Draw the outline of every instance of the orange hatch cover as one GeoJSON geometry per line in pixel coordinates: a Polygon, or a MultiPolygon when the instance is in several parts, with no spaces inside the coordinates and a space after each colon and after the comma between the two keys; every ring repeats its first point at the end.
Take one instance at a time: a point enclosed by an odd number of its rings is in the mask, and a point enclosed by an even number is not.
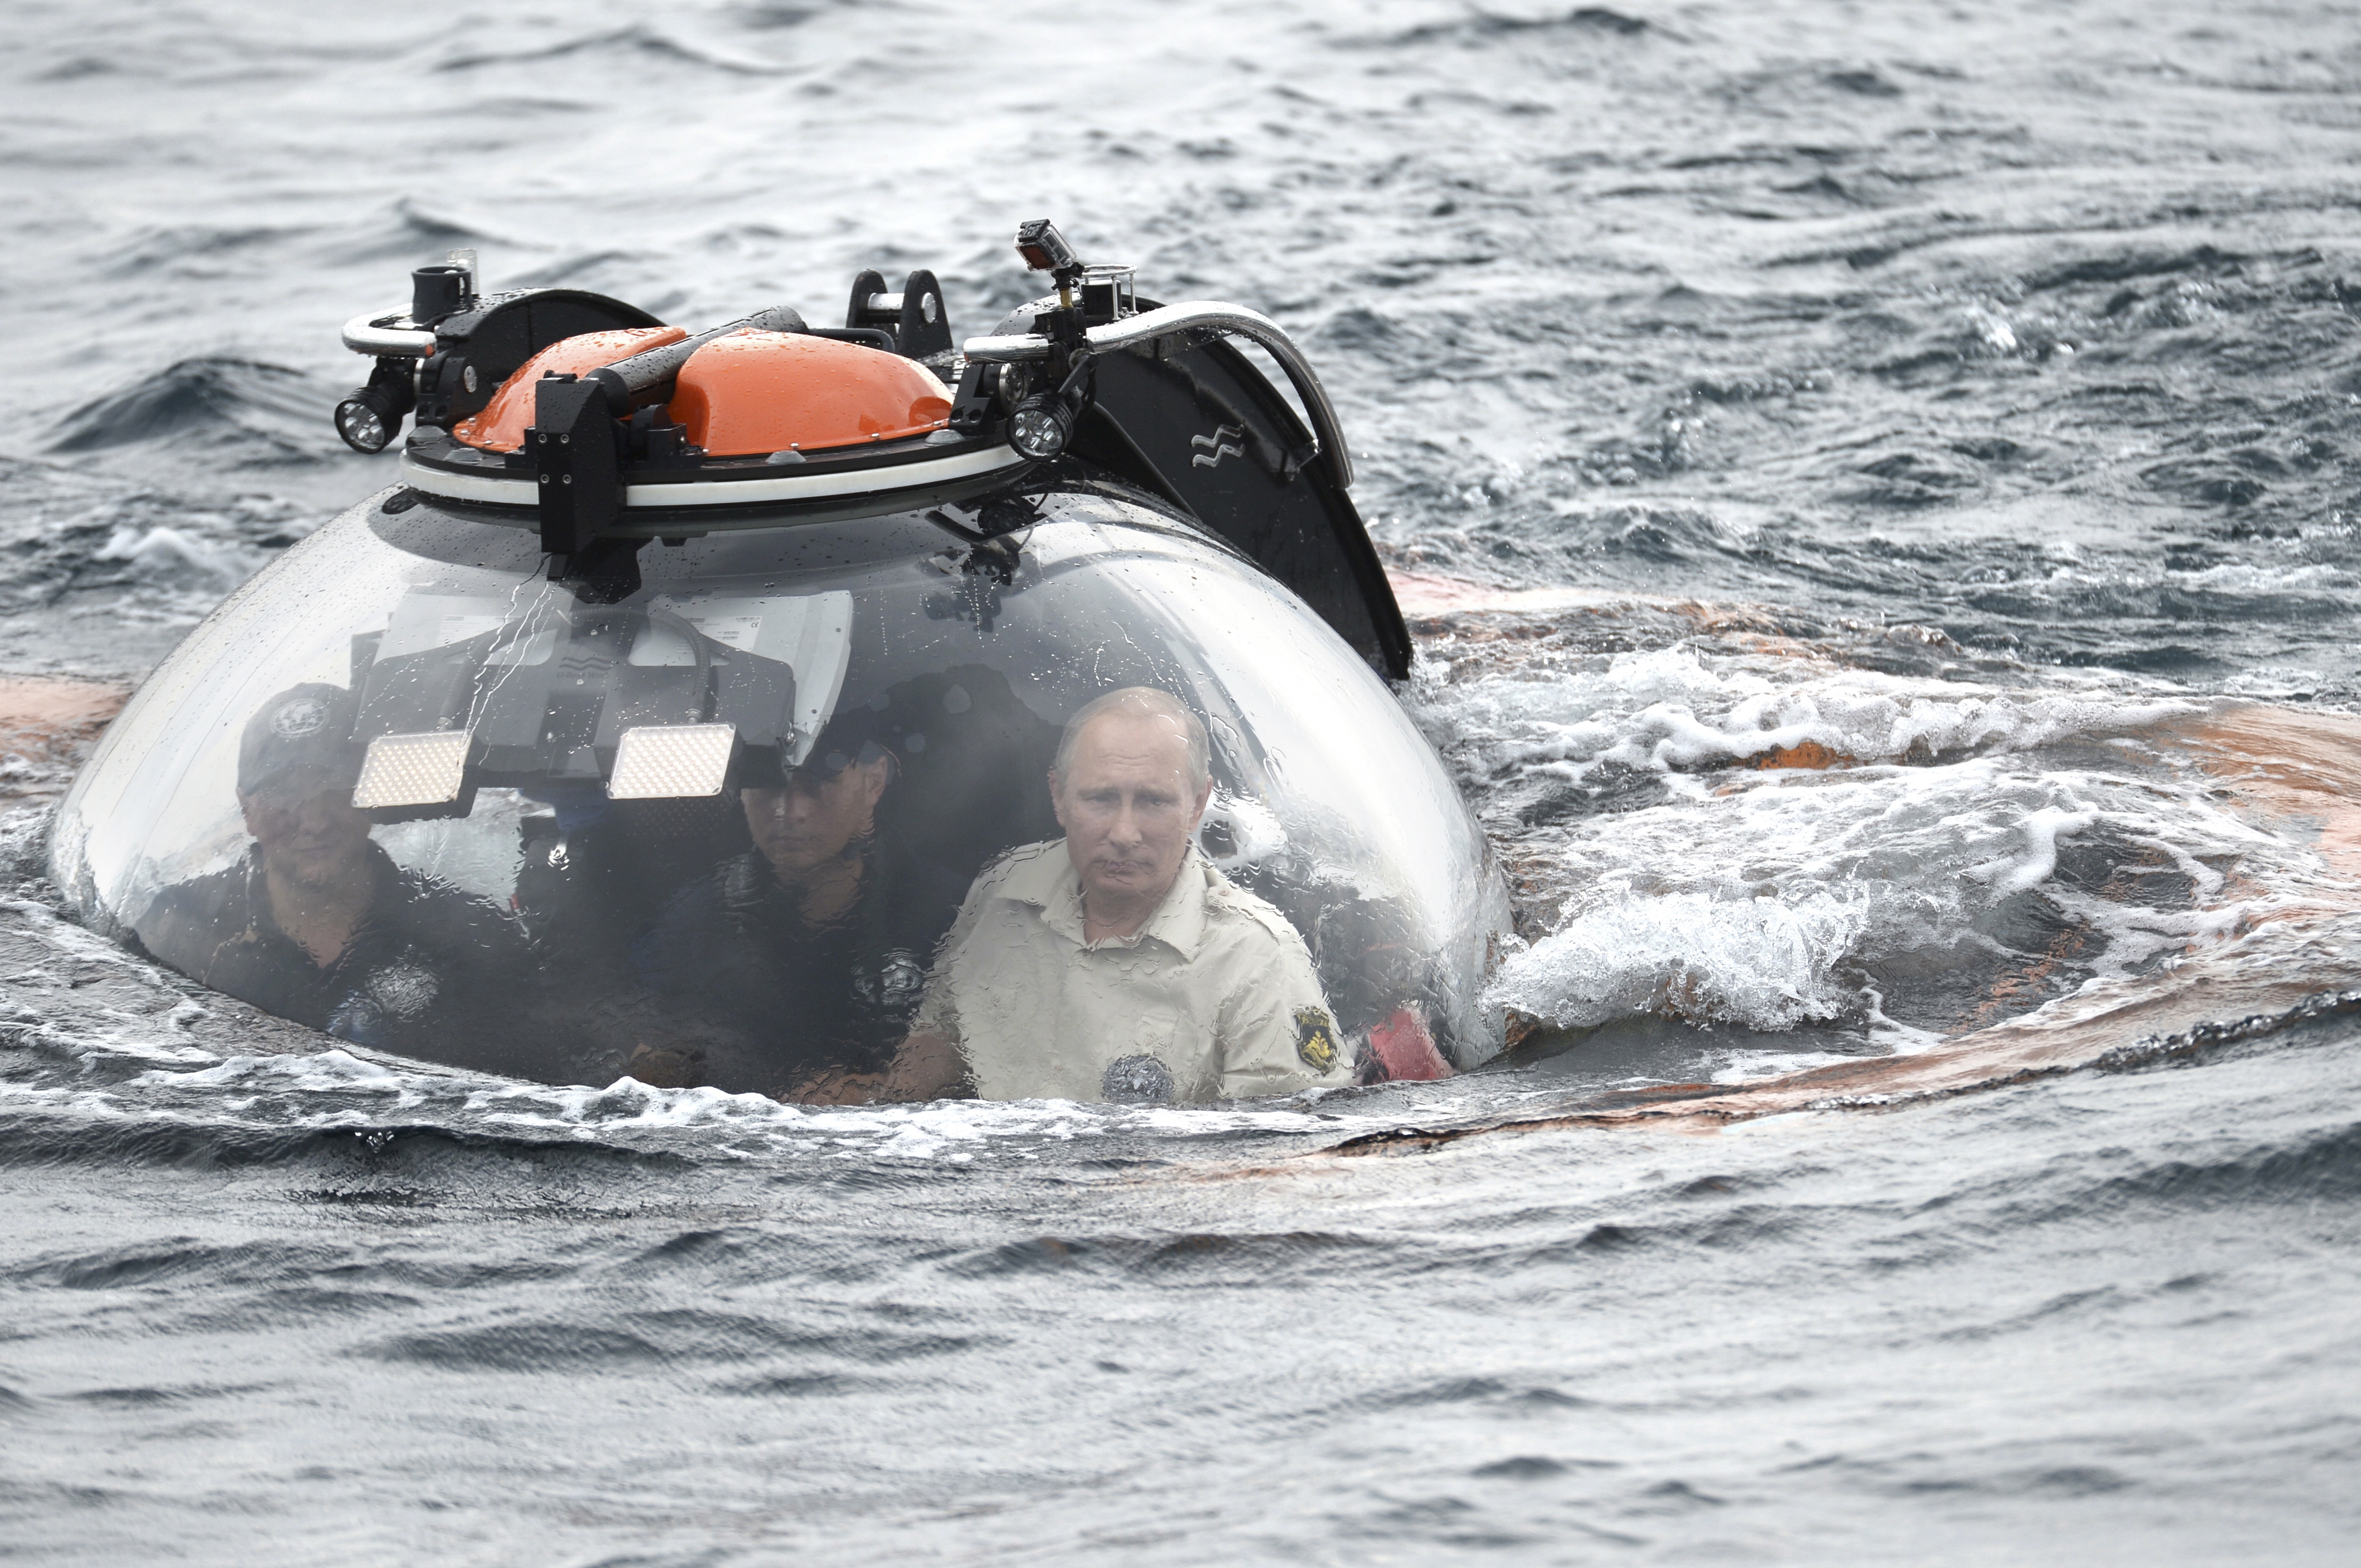
{"type": "Polygon", "coordinates": [[[750,329],[707,344],[694,353],[680,370],[669,414],[684,430],[684,440],[713,455],[753,455],[796,449],[807,452],[903,438],[946,426],[951,405],[941,382],[915,361],[861,345],[807,335],[750,329]]]}
{"type": "Polygon", "coordinates": [[[565,338],[535,354],[504,381],[484,411],[453,426],[452,434],[458,442],[487,450],[508,452],[520,451],[535,417],[535,384],[548,372],[580,374],[687,337],[685,328],[671,325],[600,331],[565,338]]]}

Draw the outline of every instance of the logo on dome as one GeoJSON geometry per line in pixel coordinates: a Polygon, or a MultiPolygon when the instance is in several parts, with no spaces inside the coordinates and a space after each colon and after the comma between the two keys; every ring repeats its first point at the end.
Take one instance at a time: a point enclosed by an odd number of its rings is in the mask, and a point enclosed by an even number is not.
{"type": "Polygon", "coordinates": [[[1244,456],[1246,448],[1240,444],[1247,432],[1240,425],[1222,424],[1213,435],[1196,435],[1191,438],[1191,445],[1200,449],[1192,457],[1192,466],[1210,468],[1216,467],[1225,456],[1244,456]]]}
{"type": "Polygon", "coordinates": [[[281,740],[295,740],[316,733],[325,727],[329,717],[328,705],[319,697],[307,696],[291,699],[278,709],[269,721],[271,732],[281,740]]]}

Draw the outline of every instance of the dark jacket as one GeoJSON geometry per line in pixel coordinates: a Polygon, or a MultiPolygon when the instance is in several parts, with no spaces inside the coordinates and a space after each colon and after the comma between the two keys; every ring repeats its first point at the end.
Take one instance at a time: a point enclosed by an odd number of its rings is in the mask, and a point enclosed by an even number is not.
{"type": "Polygon", "coordinates": [[[867,850],[859,897],[841,919],[815,927],[801,919],[799,894],[781,885],[759,849],[729,858],[671,900],[649,935],[634,946],[634,960],[664,1017],[664,1035],[705,1054],[701,1080],[730,1090],[780,1093],[814,1071],[835,1068],[880,1071],[904,1038],[923,988],[934,948],[950,926],[965,891],[959,879],[922,860],[873,844],[867,850]]]}
{"type": "Polygon", "coordinates": [[[376,893],[360,927],[334,963],[323,969],[274,923],[259,858],[252,850],[227,870],[165,888],[136,926],[147,952],[199,982],[282,1017],[379,1050],[496,1071],[531,1071],[519,1019],[508,1017],[500,998],[519,993],[532,961],[511,918],[445,883],[401,867],[374,843],[367,850],[376,893]]]}

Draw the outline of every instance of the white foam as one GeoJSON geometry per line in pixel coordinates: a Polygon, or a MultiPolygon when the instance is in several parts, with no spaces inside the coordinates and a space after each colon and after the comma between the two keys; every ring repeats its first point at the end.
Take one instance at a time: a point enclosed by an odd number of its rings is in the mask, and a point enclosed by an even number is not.
{"type": "Polygon", "coordinates": [[[2100,817],[2093,810],[2068,810],[2047,806],[2026,814],[2017,825],[2025,841],[2015,854],[2001,856],[1962,872],[1969,881],[1983,883],[1996,901],[2039,885],[2056,873],[2059,838],[2091,828],[2100,817]]]}
{"type": "Polygon", "coordinates": [[[1858,1059],[1851,1056],[1823,1052],[1745,1051],[1733,1053],[1726,1062],[1710,1073],[1708,1081],[1719,1085],[1741,1085],[1858,1059]]]}
{"type": "Polygon", "coordinates": [[[339,1047],[311,1054],[237,1056],[216,1059],[209,1066],[181,1070],[151,1070],[127,1080],[133,1086],[268,1088],[276,1091],[344,1095],[365,1093],[391,1096],[399,1106],[423,1103],[426,1096],[417,1072],[356,1057],[339,1047]]]}
{"type": "Polygon", "coordinates": [[[1094,1138],[1129,1131],[1196,1137],[1248,1130],[1280,1133],[1331,1130],[1344,1135],[1392,1123],[1374,1118],[1314,1114],[1285,1105],[1269,1108],[1120,1107],[1052,1100],[996,1102],[953,1101],[908,1105],[840,1107],[784,1104],[757,1094],[733,1094],[711,1088],[657,1089],[626,1077],[603,1089],[506,1084],[470,1092],[464,1106],[473,1119],[514,1129],[591,1138],[633,1130],[699,1129],[716,1136],[715,1150],[741,1154],[822,1150],[895,1159],[960,1161],[988,1146],[1094,1138]]]}
{"type": "Polygon", "coordinates": [[[1855,1012],[1853,992],[1833,981],[1833,967],[1857,946],[1870,918],[1863,901],[1823,892],[1788,904],[1772,897],[1720,901],[1699,892],[1654,896],[1627,894],[1576,915],[1555,933],[1506,962],[1486,999],[1565,1027],[1587,1026],[1635,1012],[1776,1030],[1855,1012]]]}
{"type": "Polygon", "coordinates": [[[2038,690],[2008,689],[1839,668],[1811,658],[1704,654],[1685,646],[1608,657],[1478,645],[1458,668],[1421,672],[1421,717],[1461,766],[1530,887],[1559,904],[1547,935],[1505,959],[1487,999],[1565,1027],[1585,1026],[1633,1012],[1770,1030],[1839,1022],[1894,1048],[1919,1049],[1933,1037],[1889,1020],[1864,962],[1964,942],[1993,948],[1978,921],[2031,893],[2094,938],[2075,960],[2095,974],[2123,973],[2234,929],[2319,869],[2309,850],[2226,816],[2208,795],[2211,780],[2175,777],[2147,729],[2199,706],[2129,678],[2060,674],[2038,690]],[[2059,879],[2062,856],[2080,840],[2094,844],[2083,870],[2146,859],[2178,874],[2169,906],[2150,908],[2138,875],[2117,877],[2103,894],[2059,879]],[[1837,766],[1760,769],[1731,764],[1809,743],[1837,766]],[[1654,803],[1630,809],[1630,775],[1655,781],[1654,803]],[[1567,786],[1599,792],[1604,806],[1591,814],[1567,786]],[[1527,801],[1550,806],[1534,827],[1514,814],[1527,801]],[[2089,741],[2119,740],[2094,768],[2089,741]]]}
{"type": "Polygon", "coordinates": [[[1456,750],[1472,751],[1488,774],[1540,768],[1577,782],[1608,762],[1660,772],[1694,771],[1813,743],[1846,760],[1876,762],[2030,750],[2073,736],[2120,732],[2196,709],[2196,704],[2168,696],[2108,690],[2020,692],[1819,665],[1804,661],[1704,656],[1686,646],[1525,667],[1441,689],[1430,684],[1421,694],[1456,750]]]}

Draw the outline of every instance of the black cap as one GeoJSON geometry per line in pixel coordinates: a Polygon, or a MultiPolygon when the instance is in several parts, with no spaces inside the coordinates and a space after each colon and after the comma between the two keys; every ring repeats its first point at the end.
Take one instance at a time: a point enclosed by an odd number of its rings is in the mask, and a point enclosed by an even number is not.
{"type": "Polygon", "coordinates": [[[898,728],[888,714],[889,700],[882,694],[866,703],[849,705],[832,716],[797,772],[807,776],[821,778],[831,777],[856,762],[864,763],[893,754],[893,742],[899,739],[898,728]]]}
{"type": "Polygon", "coordinates": [[[794,772],[796,775],[817,783],[831,779],[852,764],[872,762],[881,758],[892,759],[899,767],[899,759],[890,749],[873,739],[832,738],[824,734],[813,751],[794,772]]]}
{"type": "Polygon", "coordinates": [[[242,795],[266,789],[351,787],[359,774],[360,751],[351,740],[357,711],[353,693],[327,684],[313,683],[292,687],[268,699],[248,720],[241,739],[236,788],[242,795]]]}
{"type": "Polygon", "coordinates": [[[895,742],[901,739],[883,718],[883,703],[848,706],[830,718],[800,765],[785,771],[776,751],[747,756],[740,782],[741,787],[779,788],[795,779],[808,786],[827,784],[849,766],[890,757],[900,767],[895,742]]]}

